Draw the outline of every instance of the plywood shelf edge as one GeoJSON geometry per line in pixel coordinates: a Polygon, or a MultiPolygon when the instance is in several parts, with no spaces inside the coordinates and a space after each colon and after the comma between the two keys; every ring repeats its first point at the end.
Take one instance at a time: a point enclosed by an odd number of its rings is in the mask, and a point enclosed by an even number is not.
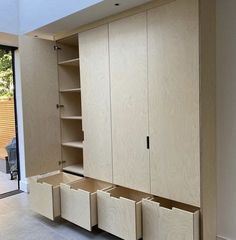
{"type": "Polygon", "coordinates": [[[64,120],[82,120],[82,116],[62,116],[61,119],[64,120]]]}
{"type": "Polygon", "coordinates": [[[58,65],[73,66],[78,66],[79,64],[79,58],[74,58],[76,59],[72,59],[64,61],[59,62],[58,65]]]}
{"type": "Polygon", "coordinates": [[[74,88],[70,89],[61,89],[60,92],[63,93],[77,92],[80,92],[82,90],[79,88],[74,88]]]}
{"type": "Polygon", "coordinates": [[[68,142],[62,143],[62,146],[67,147],[79,148],[82,149],[83,147],[83,142],[77,141],[71,141],[73,142],[68,142]]]}

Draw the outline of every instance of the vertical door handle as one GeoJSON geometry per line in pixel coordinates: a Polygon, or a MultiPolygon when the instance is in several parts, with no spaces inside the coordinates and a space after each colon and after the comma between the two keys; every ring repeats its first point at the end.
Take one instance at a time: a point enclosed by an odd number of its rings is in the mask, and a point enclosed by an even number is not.
{"type": "Polygon", "coordinates": [[[148,135],[146,138],[147,149],[150,149],[150,139],[148,135]]]}

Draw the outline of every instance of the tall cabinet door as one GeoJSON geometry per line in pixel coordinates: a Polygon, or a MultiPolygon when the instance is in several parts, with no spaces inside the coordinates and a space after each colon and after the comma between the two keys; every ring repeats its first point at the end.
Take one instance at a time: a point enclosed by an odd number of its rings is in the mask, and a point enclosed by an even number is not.
{"type": "Polygon", "coordinates": [[[21,36],[19,39],[20,61],[21,67],[21,80],[22,90],[23,112],[24,133],[25,153],[25,158],[26,176],[31,176],[57,170],[60,168],[58,163],[61,159],[60,136],[59,112],[56,107],[59,101],[58,90],[57,60],[56,51],[54,51],[54,43],[51,41],[41,40],[25,36],[21,36]]]}
{"type": "Polygon", "coordinates": [[[199,50],[198,42],[199,38],[198,29],[198,0],[178,0],[169,4],[159,7],[148,12],[148,61],[149,65],[148,70],[149,81],[150,111],[150,153],[151,175],[151,193],[159,196],[194,205],[200,207],[200,174],[199,119],[199,50]]]}
{"type": "Polygon", "coordinates": [[[79,34],[80,64],[81,78],[82,112],[84,136],[84,175],[90,177],[95,178],[100,180],[112,182],[112,167],[111,132],[110,86],[109,67],[109,57],[108,34],[108,25],[105,25],[79,34]]]}
{"type": "Polygon", "coordinates": [[[147,192],[150,190],[149,173],[149,153],[146,144],[146,138],[148,134],[148,106],[147,83],[147,50],[146,13],[142,13],[113,22],[109,26],[110,58],[111,86],[112,123],[113,161],[113,173],[114,183],[123,186],[147,192]]]}

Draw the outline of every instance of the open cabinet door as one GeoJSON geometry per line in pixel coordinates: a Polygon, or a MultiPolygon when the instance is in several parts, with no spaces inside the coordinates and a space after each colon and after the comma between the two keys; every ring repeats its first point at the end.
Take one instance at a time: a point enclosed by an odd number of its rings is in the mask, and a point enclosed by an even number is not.
{"type": "Polygon", "coordinates": [[[25,149],[25,163],[26,177],[30,176],[37,175],[52,171],[58,170],[60,167],[58,162],[61,160],[60,133],[59,111],[56,107],[59,101],[57,65],[57,54],[54,50],[54,42],[50,41],[37,39],[31,37],[23,36],[19,38],[20,61],[21,69],[22,98],[23,108],[24,139],[25,149]]]}

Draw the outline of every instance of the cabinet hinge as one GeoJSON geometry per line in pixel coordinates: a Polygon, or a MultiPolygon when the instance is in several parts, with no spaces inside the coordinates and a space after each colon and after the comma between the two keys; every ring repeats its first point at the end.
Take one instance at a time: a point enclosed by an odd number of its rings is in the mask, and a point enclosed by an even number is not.
{"type": "Polygon", "coordinates": [[[58,161],[58,164],[61,165],[67,162],[65,161],[58,161]]]}
{"type": "Polygon", "coordinates": [[[150,149],[150,139],[148,135],[146,138],[147,149],[150,149]]]}
{"type": "Polygon", "coordinates": [[[61,50],[61,48],[55,45],[54,44],[54,49],[55,51],[60,50],[61,50]]]}
{"type": "Polygon", "coordinates": [[[84,141],[84,131],[82,129],[82,141],[84,141]]]}
{"type": "Polygon", "coordinates": [[[57,109],[65,107],[63,106],[65,105],[58,104],[56,106],[57,109]]]}

